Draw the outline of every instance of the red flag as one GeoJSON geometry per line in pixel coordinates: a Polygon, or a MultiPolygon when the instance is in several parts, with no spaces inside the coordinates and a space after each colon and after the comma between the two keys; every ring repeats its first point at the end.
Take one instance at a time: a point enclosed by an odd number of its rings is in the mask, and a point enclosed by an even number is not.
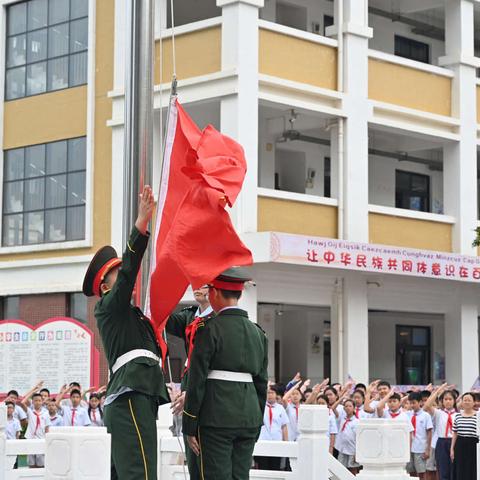
{"type": "Polygon", "coordinates": [[[158,204],[154,259],[150,284],[150,310],[157,337],[164,348],[161,336],[169,315],[182,298],[189,284],[195,289],[211,281],[227,268],[236,265],[248,265],[253,262],[251,253],[239,238],[225,209],[226,204],[232,206],[240,192],[246,172],[246,162],[242,146],[210,126],[201,131],[183,109],[177,100],[173,100],[170,105],[163,171],[158,204]]]}

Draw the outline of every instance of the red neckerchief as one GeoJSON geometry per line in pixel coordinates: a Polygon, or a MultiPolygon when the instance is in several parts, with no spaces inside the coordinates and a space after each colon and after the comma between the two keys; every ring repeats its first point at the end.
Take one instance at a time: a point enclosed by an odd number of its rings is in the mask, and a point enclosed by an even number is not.
{"type": "Polygon", "coordinates": [[[401,412],[393,413],[394,412],[389,412],[391,418],[395,419],[395,418],[399,416],[401,412]]]}
{"type": "Polygon", "coordinates": [[[293,406],[295,407],[296,413],[296,419],[298,423],[299,410],[299,406],[297,405],[293,406]]]}
{"type": "Polygon", "coordinates": [[[443,410],[448,416],[447,425],[446,423],[445,437],[448,438],[453,429],[453,414],[457,412],[455,410],[449,411],[445,410],[443,410]]]}
{"type": "Polygon", "coordinates": [[[413,431],[413,435],[415,438],[416,434],[417,418],[417,415],[418,414],[414,413],[411,419],[411,422],[414,430],[413,431]]]}
{"type": "Polygon", "coordinates": [[[198,328],[199,324],[203,321],[203,317],[195,317],[195,319],[186,327],[185,332],[186,339],[188,346],[187,358],[187,362],[183,372],[183,377],[188,370],[190,366],[191,356],[193,351],[194,345],[194,341],[198,328]]]}
{"type": "Polygon", "coordinates": [[[97,409],[92,409],[91,411],[93,415],[93,422],[96,422],[96,415],[95,410],[97,409]]]}
{"type": "Polygon", "coordinates": [[[358,420],[359,417],[360,407],[357,406],[355,412],[355,416],[358,420]]]}
{"type": "Polygon", "coordinates": [[[36,422],[34,434],[36,434],[38,429],[40,426],[40,418],[41,412],[39,413],[37,413],[34,409],[33,412],[36,417],[36,422]]]}
{"type": "Polygon", "coordinates": [[[273,420],[273,406],[268,403],[267,402],[267,406],[269,409],[269,418],[270,428],[271,428],[273,420]]]}
{"type": "Polygon", "coordinates": [[[342,427],[341,431],[342,433],[345,429],[347,425],[351,420],[351,418],[347,417],[342,427]]]}
{"type": "Polygon", "coordinates": [[[72,414],[71,425],[74,426],[74,422],[76,410],[77,410],[76,408],[72,408],[72,414]]]}

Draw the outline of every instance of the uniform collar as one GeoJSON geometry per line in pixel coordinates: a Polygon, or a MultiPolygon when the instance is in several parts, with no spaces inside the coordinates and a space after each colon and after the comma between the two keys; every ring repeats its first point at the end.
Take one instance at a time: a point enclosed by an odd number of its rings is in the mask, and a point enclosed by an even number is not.
{"type": "Polygon", "coordinates": [[[195,313],[195,317],[198,317],[203,318],[208,316],[213,313],[213,310],[211,306],[209,306],[205,311],[201,313],[200,310],[200,308],[198,307],[195,313]]]}
{"type": "Polygon", "coordinates": [[[224,315],[228,315],[232,314],[245,316],[248,317],[248,313],[244,310],[240,308],[237,306],[231,306],[221,309],[218,313],[217,311],[217,316],[221,314],[224,315]]]}

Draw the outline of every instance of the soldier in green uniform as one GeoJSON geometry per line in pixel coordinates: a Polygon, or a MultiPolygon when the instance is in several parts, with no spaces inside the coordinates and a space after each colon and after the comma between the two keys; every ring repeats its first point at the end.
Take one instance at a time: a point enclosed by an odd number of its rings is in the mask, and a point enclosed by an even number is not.
{"type": "Polygon", "coordinates": [[[261,428],[266,400],[267,383],[268,347],[266,335],[258,326],[249,320],[247,312],[239,308],[238,304],[245,282],[250,280],[241,268],[231,268],[215,279],[209,287],[209,299],[216,316],[203,324],[199,324],[190,366],[183,418],[183,430],[193,451],[198,455],[202,480],[248,480],[253,450],[261,428]]]}
{"type": "Polygon", "coordinates": [[[149,237],[147,230],[155,205],[151,188],[147,186],[142,192],[138,216],[121,261],[112,247],[107,246],[100,249],[91,262],[84,279],[83,289],[84,295],[101,297],[95,307],[95,315],[111,374],[106,394],[104,420],[112,439],[112,480],[153,480],[157,478],[157,446],[156,423],[158,405],[170,402],[160,366],[161,353],[151,324],[139,308],[132,306],[131,299],[137,276],[149,237]]]}
{"type": "MultiPolygon", "coordinates": [[[[208,287],[206,286],[192,292],[199,307],[193,306],[189,306],[170,316],[166,325],[166,332],[184,340],[187,358],[181,381],[181,393],[172,406],[173,413],[178,416],[183,410],[187,384],[189,364],[193,350],[195,334],[199,323],[206,321],[214,316],[214,312],[208,301],[208,287]]],[[[200,472],[196,456],[191,449],[184,434],[185,453],[190,477],[190,480],[201,480],[200,472]]]]}

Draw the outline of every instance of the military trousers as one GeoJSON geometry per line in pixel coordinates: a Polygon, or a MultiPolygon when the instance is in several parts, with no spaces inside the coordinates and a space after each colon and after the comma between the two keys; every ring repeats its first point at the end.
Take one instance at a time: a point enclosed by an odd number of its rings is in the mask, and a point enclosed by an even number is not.
{"type": "Polygon", "coordinates": [[[252,456],[255,444],[259,434],[259,427],[253,428],[232,428],[200,427],[198,433],[198,438],[201,452],[198,458],[201,480],[248,480],[252,461],[252,456]]]}
{"type": "Polygon", "coordinates": [[[159,402],[157,398],[137,392],[129,392],[121,395],[110,404],[105,407],[104,414],[104,422],[111,437],[111,480],[157,480],[157,436],[156,421],[159,402]]]}

